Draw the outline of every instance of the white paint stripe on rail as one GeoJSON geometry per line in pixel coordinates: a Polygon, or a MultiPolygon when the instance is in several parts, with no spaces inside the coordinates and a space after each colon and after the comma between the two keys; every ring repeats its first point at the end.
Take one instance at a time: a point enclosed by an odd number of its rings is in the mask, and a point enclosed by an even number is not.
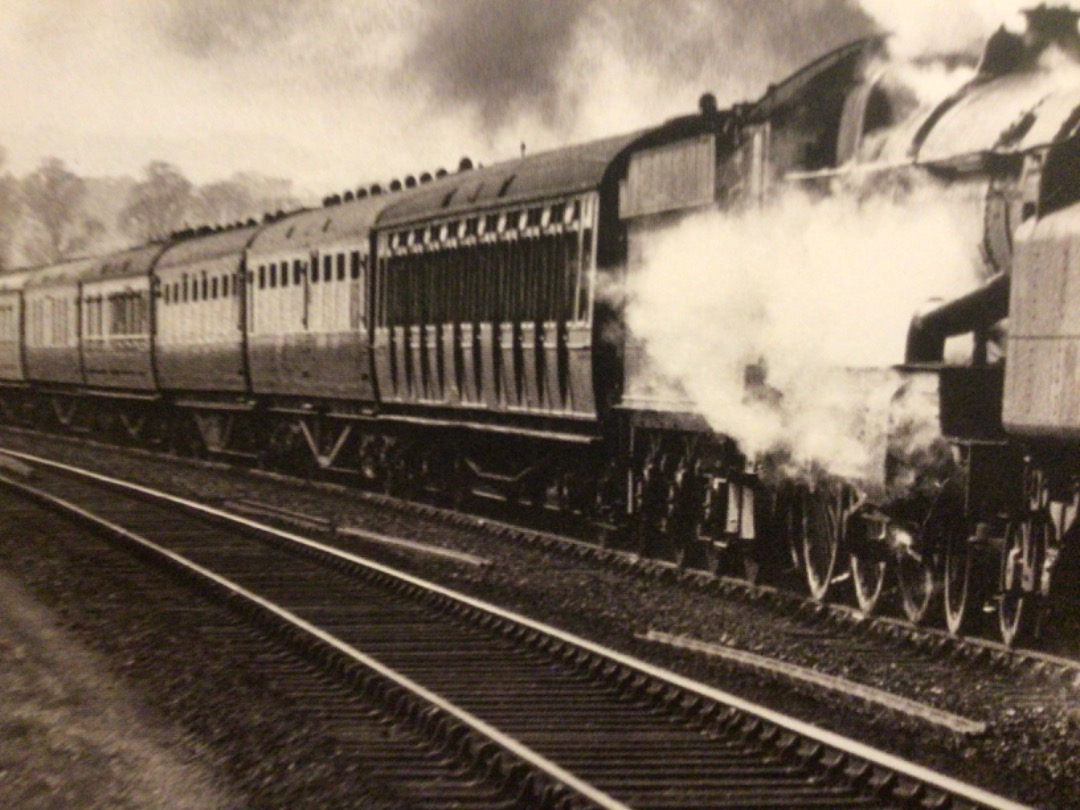
{"type": "Polygon", "coordinates": [[[446,549],[415,541],[390,536],[354,527],[337,527],[336,534],[352,537],[371,542],[447,559],[475,567],[489,567],[493,564],[490,559],[450,549],[446,549]]]}
{"type": "Polygon", "coordinates": [[[984,734],[988,727],[986,722],[973,720],[895,695],[874,687],[761,655],[718,644],[710,643],[682,635],[674,635],[650,629],[647,633],[636,635],[640,639],[735,662],[739,664],[857,698],[884,708],[917,718],[955,733],[974,736],[984,734]]]}

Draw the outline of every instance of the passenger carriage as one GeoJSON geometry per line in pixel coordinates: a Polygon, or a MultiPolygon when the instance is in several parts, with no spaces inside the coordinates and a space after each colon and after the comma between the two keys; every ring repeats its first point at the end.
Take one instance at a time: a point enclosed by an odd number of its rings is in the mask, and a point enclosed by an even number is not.
{"type": "Polygon", "coordinates": [[[24,290],[30,271],[22,270],[0,275],[0,412],[7,421],[19,418],[27,385],[23,333],[25,317],[25,305],[24,290]]]}
{"type": "Polygon", "coordinates": [[[175,410],[168,438],[174,449],[184,452],[254,453],[250,418],[255,409],[251,394],[245,325],[246,293],[244,252],[261,228],[255,225],[184,237],[165,251],[154,267],[156,314],[154,344],[156,369],[160,388],[175,410]]]}
{"type": "Polygon", "coordinates": [[[620,156],[635,136],[627,135],[478,169],[466,165],[458,173],[388,202],[375,227],[376,262],[371,312],[372,350],[385,441],[397,443],[396,468],[405,475],[420,478],[432,471],[455,478],[455,487],[477,488],[499,497],[545,499],[548,493],[565,497],[574,472],[585,473],[579,459],[601,439],[601,418],[615,398],[620,374],[614,345],[602,332],[614,323],[613,306],[598,299],[599,275],[617,268],[624,250],[616,216],[620,156]]]}
{"type": "Polygon", "coordinates": [[[363,431],[358,428],[372,419],[376,409],[376,390],[370,362],[367,312],[370,258],[370,229],[384,203],[379,195],[288,215],[261,230],[246,250],[245,314],[251,388],[264,413],[264,429],[271,435],[269,453],[277,464],[357,468],[356,446],[363,431]]]}
{"type": "Polygon", "coordinates": [[[35,395],[41,407],[34,414],[35,420],[45,425],[58,425],[74,429],[85,380],[80,335],[80,285],[82,276],[94,267],[95,259],[79,259],[32,271],[24,289],[25,313],[24,329],[26,378],[34,384],[35,395]]]}

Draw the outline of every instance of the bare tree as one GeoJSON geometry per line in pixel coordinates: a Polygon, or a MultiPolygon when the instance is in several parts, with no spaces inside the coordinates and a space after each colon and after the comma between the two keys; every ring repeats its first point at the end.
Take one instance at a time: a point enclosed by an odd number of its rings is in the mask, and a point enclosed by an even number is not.
{"type": "Polygon", "coordinates": [[[38,226],[38,238],[30,247],[31,254],[42,261],[53,262],[63,259],[71,249],[72,227],[75,223],[86,191],[85,181],[67,169],[61,159],[51,157],[44,160],[38,169],[23,179],[21,186],[22,203],[38,226]]]}
{"type": "Polygon", "coordinates": [[[142,241],[153,241],[165,239],[182,225],[194,199],[192,185],[175,166],[161,161],[153,161],[145,168],[145,178],[134,186],[128,196],[126,205],[120,215],[120,224],[123,230],[142,241]]]}
{"type": "MultiPolygon", "coordinates": [[[[8,267],[11,257],[11,248],[21,211],[21,202],[19,193],[18,182],[10,174],[0,175],[0,272],[8,267]]],[[[6,159],[6,152],[0,146],[0,169],[2,169],[6,159]]]]}

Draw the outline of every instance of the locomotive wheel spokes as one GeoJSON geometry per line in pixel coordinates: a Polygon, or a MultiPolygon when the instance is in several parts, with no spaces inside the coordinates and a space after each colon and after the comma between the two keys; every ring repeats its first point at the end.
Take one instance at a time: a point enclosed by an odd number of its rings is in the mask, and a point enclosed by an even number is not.
{"type": "Polygon", "coordinates": [[[950,635],[956,636],[968,634],[978,629],[982,605],[981,593],[977,587],[976,576],[976,550],[962,532],[953,532],[946,536],[944,574],[944,599],[946,626],[950,635]]]}
{"type": "Polygon", "coordinates": [[[860,554],[850,554],[850,567],[856,599],[860,610],[867,614],[873,614],[877,609],[884,591],[884,586],[887,576],[888,566],[886,560],[875,560],[871,556],[860,554]]]}
{"type": "Polygon", "coordinates": [[[930,555],[920,556],[910,553],[903,553],[897,556],[895,566],[903,611],[907,619],[914,624],[919,625],[927,623],[933,612],[933,608],[940,591],[937,574],[930,555]]]}
{"type": "Polygon", "coordinates": [[[843,518],[842,532],[849,550],[849,564],[856,601],[860,610],[869,615],[876,613],[884,591],[884,587],[890,566],[888,558],[881,543],[870,541],[868,523],[854,514],[857,510],[852,506],[845,511],[843,518]]]}
{"type": "Polygon", "coordinates": [[[1000,589],[1001,595],[998,607],[999,627],[1002,639],[1007,646],[1029,642],[1035,637],[1042,605],[1041,582],[1049,535],[1052,529],[1049,519],[1042,513],[1034,513],[1025,520],[1012,522],[1007,527],[1001,559],[1000,589]]]}
{"type": "Polygon", "coordinates": [[[840,574],[838,570],[841,551],[844,514],[850,498],[849,490],[838,482],[828,481],[804,491],[802,542],[807,582],[812,598],[818,601],[825,601],[829,596],[834,582],[840,574]]]}

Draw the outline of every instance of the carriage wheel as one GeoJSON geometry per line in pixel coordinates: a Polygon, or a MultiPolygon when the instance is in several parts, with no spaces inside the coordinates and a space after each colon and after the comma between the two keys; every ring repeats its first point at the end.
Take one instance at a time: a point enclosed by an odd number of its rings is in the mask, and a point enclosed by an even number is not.
{"type": "Polygon", "coordinates": [[[761,561],[754,556],[751,552],[751,548],[745,544],[737,542],[738,552],[737,550],[739,567],[738,572],[742,579],[752,584],[757,584],[762,578],[763,571],[761,561]]]}
{"type": "Polygon", "coordinates": [[[679,532],[675,537],[673,543],[674,562],[679,569],[697,568],[705,568],[707,561],[707,554],[706,547],[713,544],[699,540],[692,532],[679,532]]]}
{"type": "Polygon", "coordinates": [[[1000,581],[1001,597],[998,610],[1000,634],[1007,647],[1029,642],[1036,636],[1042,606],[1041,581],[1048,542],[1052,527],[1048,518],[1043,513],[1034,513],[1025,520],[1010,523],[1007,528],[1001,560],[1000,581]],[[1025,583],[1025,574],[1034,581],[1025,583]]]}
{"type": "Polygon", "coordinates": [[[851,554],[849,560],[856,600],[860,610],[867,614],[873,614],[877,609],[884,590],[884,585],[887,575],[888,565],[886,560],[876,560],[868,556],[859,554],[851,554]]]}
{"type": "Polygon", "coordinates": [[[849,490],[837,482],[829,482],[805,491],[804,498],[802,529],[802,544],[807,582],[812,598],[818,601],[825,601],[830,595],[834,582],[838,577],[844,513],[849,501],[849,490]]]}

